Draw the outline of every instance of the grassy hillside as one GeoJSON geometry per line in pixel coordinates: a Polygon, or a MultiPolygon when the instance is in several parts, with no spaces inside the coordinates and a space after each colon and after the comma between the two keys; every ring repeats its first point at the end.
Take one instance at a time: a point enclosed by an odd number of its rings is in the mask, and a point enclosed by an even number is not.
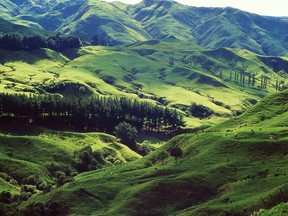
{"type": "MultiPolygon", "coordinates": [[[[73,108],[62,112],[42,110],[33,112],[4,112],[0,104],[0,147],[0,215],[175,215],[188,216],[219,215],[282,215],[287,210],[288,194],[287,174],[288,137],[288,93],[287,88],[288,58],[279,55],[287,55],[287,20],[281,18],[263,17],[231,8],[200,8],[188,7],[170,0],[145,0],[138,4],[130,6],[118,2],[110,3],[97,0],[62,1],[58,0],[0,0],[0,34],[12,31],[30,34],[51,34],[42,30],[55,30],[78,35],[82,40],[106,46],[84,46],[79,49],[70,49],[60,52],[44,49],[20,51],[0,50],[0,92],[13,94],[66,96],[87,97],[98,95],[102,98],[124,97],[159,105],[165,108],[174,108],[185,116],[186,125],[178,131],[183,133],[167,141],[174,134],[164,127],[151,127],[147,115],[137,142],[142,143],[138,152],[150,154],[143,157],[134,152],[112,135],[96,132],[79,133],[68,131],[57,131],[38,127],[32,118],[63,117],[63,128],[69,128],[68,116],[74,114],[80,102],[75,102],[73,108]],[[171,152],[179,147],[184,154],[176,158],[171,152]],[[21,124],[11,121],[15,115],[21,124]]],[[[93,122],[86,127],[86,122],[80,127],[86,130],[95,130],[92,112],[85,111],[85,120],[93,122]]],[[[116,120],[123,119],[137,122],[139,117],[126,114],[116,120]]],[[[138,111],[146,112],[140,104],[132,101],[138,111]]],[[[113,112],[111,106],[105,106],[107,115],[113,112]]],[[[91,107],[89,100],[83,100],[87,109],[91,107]]],[[[168,119],[167,109],[160,112],[168,119]]],[[[122,109],[128,110],[124,100],[122,109]]],[[[33,105],[38,107],[39,97],[33,105]]],[[[95,103],[94,108],[100,105],[95,103]]]]}
{"type": "MultiPolygon", "coordinates": [[[[79,133],[54,131],[27,125],[0,125],[0,180],[1,184],[0,189],[0,194],[3,191],[8,191],[12,194],[15,203],[17,202],[29,199],[33,194],[37,194],[45,193],[66,182],[72,181],[78,170],[77,164],[84,160],[82,152],[89,146],[93,154],[99,157],[94,156],[97,160],[97,168],[102,167],[111,166],[115,164],[120,164],[136,160],[141,157],[126,146],[122,144],[113,136],[101,133],[87,133],[83,134],[79,133]]],[[[2,195],[0,195],[1,202],[5,202],[2,195]]]]}
{"type": "Polygon", "coordinates": [[[2,8],[0,6],[1,18],[12,21],[14,23],[32,27],[48,31],[59,31],[64,33],[77,35],[84,41],[102,45],[114,45],[125,44],[152,39],[157,39],[161,40],[174,38],[183,42],[189,42],[196,43],[208,49],[215,49],[223,47],[238,48],[247,49],[259,54],[284,56],[288,54],[288,49],[286,41],[287,37],[286,31],[288,24],[287,19],[279,17],[270,17],[260,16],[236,9],[230,8],[201,8],[186,6],[180,4],[172,0],[145,0],[135,5],[127,5],[120,3],[110,3],[98,0],[93,0],[61,1],[57,0],[45,1],[41,0],[5,1],[0,1],[2,8]]]}
{"type": "Polygon", "coordinates": [[[186,115],[187,127],[195,128],[205,125],[214,125],[232,116],[241,113],[246,110],[267,94],[276,91],[276,82],[281,83],[278,88],[283,90],[287,76],[287,59],[278,57],[266,57],[257,55],[246,50],[228,49],[204,50],[197,45],[170,40],[166,41],[151,40],[149,41],[136,43],[126,46],[109,47],[93,46],[84,47],[79,50],[68,50],[62,53],[58,53],[47,49],[25,52],[0,51],[2,65],[0,67],[0,91],[15,93],[59,93],[63,95],[81,95],[84,88],[87,95],[95,94],[121,96],[151,101],[162,105],[176,108],[186,115]],[[191,102],[202,106],[206,109],[210,110],[210,114],[205,116],[195,116],[191,110],[191,102]],[[255,76],[255,85],[249,84],[248,75],[255,76]],[[247,72],[244,81],[240,83],[239,76],[243,71],[247,72]],[[261,89],[261,80],[267,76],[267,85],[261,89]],[[239,80],[234,80],[237,74],[239,80]]]}
{"type": "MultiPolygon", "coordinates": [[[[287,161],[287,121],[278,121],[278,116],[283,115],[287,112],[287,100],[288,92],[284,91],[266,98],[248,112],[227,122],[199,133],[179,135],[151,154],[135,162],[78,175],[73,183],[69,183],[51,192],[44,195],[39,194],[34,196],[20,208],[24,208],[37,201],[46,202],[55,198],[60,203],[65,203],[68,214],[93,215],[163,215],[169,214],[182,215],[249,215],[261,209],[268,209],[280,203],[288,201],[287,192],[288,188],[287,181],[287,171],[286,167],[287,161]],[[177,146],[183,150],[183,155],[176,162],[168,153],[171,148],[177,146]],[[269,118],[262,120],[254,126],[254,119],[246,118],[256,113],[266,115],[269,108],[269,118]],[[277,127],[268,127],[266,123],[274,120],[279,123],[277,127]],[[271,132],[275,134],[277,138],[270,139],[271,132]],[[283,103],[279,107],[279,101],[283,103]]],[[[285,207],[281,205],[275,209],[262,212],[269,216],[269,212],[281,211],[285,207]]]]}
{"type": "Polygon", "coordinates": [[[10,21],[0,18],[0,25],[1,23],[0,31],[0,35],[7,33],[14,32],[16,32],[20,34],[29,35],[43,35],[50,36],[48,35],[53,35],[56,33],[45,31],[40,29],[36,26],[31,25],[30,27],[29,24],[28,24],[24,22],[16,22],[10,21]]]}
{"type": "Polygon", "coordinates": [[[285,44],[285,36],[284,27],[288,23],[278,18],[260,16],[231,8],[200,8],[185,6],[171,0],[167,1],[155,0],[152,1],[148,0],[135,5],[128,7],[128,11],[134,19],[142,23],[144,27],[154,39],[163,39],[169,36],[175,36],[178,40],[196,42],[206,48],[211,48],[213,49],[222,47],[243,48],[260,54],[277,55],[287,55],[287,47],[285,44]]]}

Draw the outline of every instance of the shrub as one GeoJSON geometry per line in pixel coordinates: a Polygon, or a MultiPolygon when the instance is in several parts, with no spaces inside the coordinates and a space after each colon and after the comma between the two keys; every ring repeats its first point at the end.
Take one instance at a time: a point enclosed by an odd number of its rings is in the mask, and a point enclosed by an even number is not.
{"type": "Polygon", "coordinates": [[[12,196],[10,192],[8,191],[2,191],[0,194],[0,202],[2,202],[7,204],[11,203],[12,199],[12,196]]]}
{"type": "Polygon", "coordinates": [[[58,165],[54,163],[52,163],[47,166],[47,170],[52,174],[50,175],[55,175],[56,172],[62,169],[61,168],[59,165],[58,165]]]}
{"type": "Polygon", "coordinates": [[[31,175],[28,177],[23,179],[22,183],[25,184],[36,185],[37,181],[36,176],[35,175],[31,175]]]}
{"type": "Polygon", "coordinates": [[[126,145],[131,149],[135,151],[138,151],[138,148],[136,144],[135,139],[137,136],[137,129],[133,126],[126,122],[122,122],[115,126],[115,130],[114,133],[119,139],[120,137],[121,142],[126,145]]]}
{"type": "Polygon", "coordinates": [[[7,216],[7,208],[5,204],[0,202],[0,215],[3,216],[7,216]]]}
{"type": "Polygon", "coordinates": [[[101,167],[100,163],[94,158],[100,157],[102,156],[97,153],[93,153],[92,150],[91,146],[86,146],[78,152],[76,152],[77,157],[77,161],[75,165],[75,169],[76,168],[78,172],[85,172],[93,170],[95,170],[99,167],[101,167]]]}
{"type": "Polygon", "coordinates": [[[197,105],[196,103],[192,103],[189,109],[190,112],[192,116],[199,118],[206,118],[212,115],[214,112],[210,109],[202,105],[197,105]]]}
{"type": "Polygon", "coordinates": [[[22,185],[21,188],[21,192],[25,192],[33,194],[36,193],[36,187],[32,185],[22,185]]]}
{"type": "Polygon", "coordinates": [[[182,149],[178,147],[175,147],[170,150],[170,155],[174,157],[177,162],[178,157],[181,157],[183,153],[182,149]]]}

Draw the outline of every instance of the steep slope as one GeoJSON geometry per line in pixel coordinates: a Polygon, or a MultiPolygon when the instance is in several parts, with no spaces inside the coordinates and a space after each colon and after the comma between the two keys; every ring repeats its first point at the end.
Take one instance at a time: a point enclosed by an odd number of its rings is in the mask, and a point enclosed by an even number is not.
{"type": "Polygon", "coordinates": [[[17,1],[8,5],[2,5],[3,15],[2,17],[13,21],[17,21],[30,26],[33,24],[39,28],[48,31],[60,31],[65,33],[77,35],[82,38],[82,40],[92,41],[96,44],[115,45],[125,43],[129,43],[149,39],[150,37],[141,27],[139,23],[135,22],[120,9],[112,4],[103,1],[95,0],[60,1],[56,0],[46,1],[39,0],[35,1],[26,0],[22,1],[17,1]]]}
{"type": "Polygon", "coordinates": [[[200,45],[206,48],[216,48],[225,47],[244,48],[260,54],[275,55],[287,55],[287,42],[286,44],[287,34],[286,29],[288,25],[287,20],[279,18],[261,16],[230,8],[197,8],[184,6],[171,0],[167,1],[155,0],[147,0],[134,6],[129,6],[128,11],[137,21],[141,22],[144,28],[153,38],[162,39],[172,35],[181,40],[196,42],[200,45]]]}
{"type": "Polygon", "coordinates": [[[259,54],[272,55],[288,55],[287,32],[288,23],[286,18],[261,16],[254,14],[231,8],[199,8],[182,5],[172,0],[147,0],[135,5],[127,5],[120,3],[109,3],[98,0],[92,0],[62,1],[54,0],[48,1],[37,0],[33,1],[29,0],[22,0],[20,1],[5,1],[0,5],[1,17],[12,22],[48,31],[59,31],[71,34],[76,34],[83,40],[95,44],[110,45],[127,44],[139,41],[144,41],[150,39],[163,39],[168,38],[188,42],[196,43],[205,48],[213,49],[222,47],[239,48],[244,48],[259,54]]]}
{"type": "Polygon", "coordinates": [[[286,166],[287,162],[287,121],[279,121],[281,115],[285,115],[288,109],[287,104],[288,92],[284,91],[267,97],[261,102],[246,113],[234,119],[215,127],[196,134],[186,134],[177,136],[150,155],[139,160],[125,165],[78,175],[73,183],[69,183],[45,195],[38,194],[31,198],[22,208],[33,209],[33,203],[40,201],[44,203],[56,197],[58,203],[65,203],[68,214],[113,215],[165,215],[169,214],[182,215],[250,215],[255,211],[264,208],[270,208],[288,199],[287,194],[288,187],[286,178],[287,172],[286,166]],[[183,156],[176,161],[167,153],[176,146],[183,150],[183,156]],[[249,120],[248,116],[254,117],[258,112],[270,118],[259,122],[254,126],[254,119],[249,120]],[[278,122],[278,127],[271,127],[266,123],[272,119],[278,122]],[[278,138],[269,138],[272,133],[278,138]],[[106,173],[112,173],[108,177],[106,173]]]}
{"type": "Polygon", "coordinates": [[[91,40],[92,38],[94,44],[111,45],[124,44],[122,43],[128,44],[133,42],[146,40],[150,38],[149,34],[142,30],[141,25],[133,20],[128,16],[120,9],[112,4],[105,2],[94,0],[90,0],[85,3],[82,3],[81,6],[73,18],[74,19],[72,23],[64,26],[60,26],[58,29],[66,33],[75,34],[79,32],[85,32],[87,39],[91,40]]]}

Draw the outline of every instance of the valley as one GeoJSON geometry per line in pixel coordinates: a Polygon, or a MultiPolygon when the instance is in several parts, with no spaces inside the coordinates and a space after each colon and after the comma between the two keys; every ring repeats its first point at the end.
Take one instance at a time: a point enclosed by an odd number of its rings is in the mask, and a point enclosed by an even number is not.
{"type": "Polygon", "coordinates": [[[285,216],[288,209],[287,159],[288,151],[288,73],[287,18],[262,16],[231,8],[206,8],[186,6],[171,0],[146,0],[134,5],[127,5],[120,2],[109,3],[97,0],[48,0],[14,0],[0,1],[0,215],[11,216],[104,215],[154,216],[158,215],[201,216],[205,215],[258,216],[285,216]]]}

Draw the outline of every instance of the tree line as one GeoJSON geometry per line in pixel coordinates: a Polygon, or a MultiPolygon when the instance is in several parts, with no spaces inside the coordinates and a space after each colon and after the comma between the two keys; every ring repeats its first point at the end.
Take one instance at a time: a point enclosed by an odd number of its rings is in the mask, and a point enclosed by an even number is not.
{"type": "Polygon", "coordinates": [[[22,35],[18,33],[8,33],[3,35],[0,38],[0,48],[10,50],[16,51],[23,50],[28,50],[44,48],[48,48],[56,51],[60,51],[66,49],[73,48],[77,48],[81,47],[81,42],[78,36],[69,36],[62,34],[58,33],[57,35],[48,37],[40,35],[22,35]]]}
{"type": "Polygon", "coordinates": [[[37,125],[58,129],[70,129],[80,131],[99,131],[111,133],[115,130],[115,126],[122,122],[126,122],[137,128],[137,130],[147,130],[159,132],[172,133],[178,130],[184,124],[183,115],[176,110],[161,106],[152,103],[121,97],[103,97],[94,95],[90,97],[61,97],[58,95],[32,95],[16,94],[0,93],[0,114],[2,121],[24,122],[37,125]]]}

